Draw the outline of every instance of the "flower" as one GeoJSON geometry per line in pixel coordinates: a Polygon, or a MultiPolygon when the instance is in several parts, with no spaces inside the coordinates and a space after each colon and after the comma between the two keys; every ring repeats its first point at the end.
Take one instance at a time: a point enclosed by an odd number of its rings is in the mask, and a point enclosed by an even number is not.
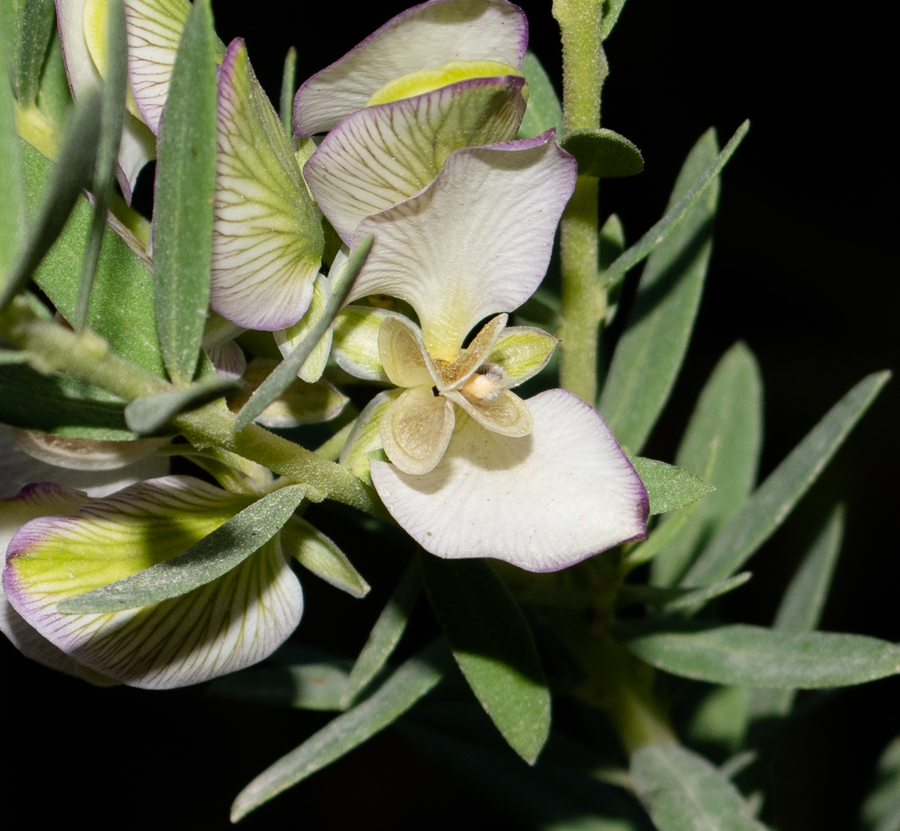
{"type": "Polygon", "coordinates": [[[527,21],[521,9],[505,0],[430,0],[407,10],[391,19],[340,59],[308,79],[298,90],[294,104],[294,132],[303,137],[330,130],[350,114],[370,104],[417,95],[463,79],[519,73],[527,45],[527,21]]]}
{"type": "Polygon", "coordinates": [[[363,377],[383,377],[403,389],[381,393],[362,413],[341,460],[360,474],[363,459],[382,446],[390,462],[370,461],[371,480],[392,516],[428,551],[444,558],[495,557],[532,571],[556,571],[610,547],[645,535],[649,501],[642,483],[598,413],[571,393],[554,389],[524,401],[509,389],[533,375],[546,363],[556,339],[527,327],[506,327],[507,316],[535,291],[547,268],[557,223],[575,185],[576,162],[558,146],[551,132],[534,139],[452,151],[436,179],[419,194],[360,222],[355,239],[372,233],[375,243],[351,293],[351,299],[383,293],[411,304],[422,329],[396,313],[350,308],[344,314],[361,322],[346,333],[338,320],[335,357],[345,370],[363,377]],[[463,345],[477,323],[491,317],[467,347],[463,345]]]}
{"type": "Polygon", "coordinates": [[[285,560],[278,533],[261,540],[257,550],[225,572],[186,593],[141,606],[102,613],[65,614],[58,610],[58,603],[163,563],[210,535],[256,501],[255,497],[229,493],[190,477],[168,476],[138,483],[99,500],[50,484],[31,485],[13,499],[0,503],[0,518],[24,521],[9,541],[2,585],[9,605],[4,632],[28,656],[89,679],[148,688],[170,688],[199,682],[245,667],[266,657],[292,633],[302,615],[303,599],[299,582],[285,560]]]}

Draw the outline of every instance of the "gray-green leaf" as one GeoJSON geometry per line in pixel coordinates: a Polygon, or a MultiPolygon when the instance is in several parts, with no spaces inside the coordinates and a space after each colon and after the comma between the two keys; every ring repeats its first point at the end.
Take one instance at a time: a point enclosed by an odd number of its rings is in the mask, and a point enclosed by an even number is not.
{"type": "Polygon", "coordinates": [[[526,110],[518,134],[518,138],[528,138],[540,135],[552,128],[556,129],[558,139],[562,136],[564,119],[562,107],[550,77],[538,59],[532,52],[528,51],[525,56],[522,68],[526,78],[529,94],[526,110]]]}
{"type": "Polygon", "coordinates": [[[213,32],[209,0],[198,0],[191,6],[175,60],[159,142],[154,211],[154,269],[156,281],[156,312],[160,343],[170,377],[178,384],[185,384],[194,378],[206,317],[209,295],[216,151],[216,38],[213,32]]]}
{"type": "Polygon", "coordinates": [[[627,641],[629,650],[646,662],[675,675],[714,683],[764,687],[809,689],[853,685],[900,673],[900,647],[871,637],[850,634],[817,632],[791,633],[749,625],[733,625],[685,631],[663,631],[634,637],[627,641]]]}
{"type": "Polygon", "coordinates": [[[749,806],[731,782],[707,760],[687,749],[676,744],[651,744],[638,748],[631,760],[632,781],[639,797],[646,807],[659,831],[764,831],[764,826],[749,815],[749,806]]]}
{"type": "Polygon", "coordinates": [[[455,659],[476,696],[510,746],[530,764],[534,763],[548,736],[550,725],[550,695],[531,632],[520,609],[502,582],[483,560],[445,561],[420,552],[420,563],[424,582],[430,602],[451,646],[455,659]]]}
{"type": "Polygon", "coordinates": [[[712,485],[689,471],[655,460],[639,457],[632,457],[630,461],[646,487],[650,503],[650,514],[654,515],[682,508],[706,496],[714,490],[712,485]]]}
{"type": "Polygon", "coordinates": [[[195,410],[240,388],[236,382],[214,376],[200,380],[183,389],[175,389],[135,399],[125,407],[125,419],[130,429],[140,435],[150,435],[164,429],[177,415],[195,410]]]}
{"type": "Polygon", "coordinates": [[[860,418],[874,400],[891,375],[887,371],[868,376],[847,393],[785,459],[746,502],[741,510],[716,536],[688,571],[682,583],[686,585],[707,584],[725,578],[741,567],[758,548],[779,526],[818,476],[860,418]]]}
{"type": "MultiPolygon", "coordinates": [[[[625,330],[616,347],[598,408],[623,447],[635,454],[640,452],[668,399],[681,367],[694,325],[711,252],[712,226],[716,211],[719,187],[713,172],[718,168],[717,144],[714,132],[708,131],[697,143],[689,155],[676,182],[663,223],[670,217],[679,216],[682,221],[666,224],[651,241],[655,248],[644,269],[625,330]],[[696,194],[696,200],[684,204],[691,194],[696,194]]],[[[619,257],[601,277],[601,281],[614,283],[613,275],[619,264],[647,238],[646,233],[641,241],[619,257]]]]}
{"type": "Polygon", "coordinates": [[[373,695],[354,708],[339,716],[297,748],[285,756],[253,780],[237,797],[232,807],[231,820],[236,822],[270,799],[341,757],[392,723],[432,689],[453,666],[445,643],[442,639],[434,642],[404,663],[373,695]]]}
{"type": "Polygon", "coordinates": [[[701,393],[680,445],[675,461],[678,466],[696,472],[717,489],[699,504],[680,529],[674,527],[681,515],[666,518],[654,533],[672,533],[660,555],[653,560],[652,583],[670,587],[678,582],[702,548],[739,511],[755,484],[762,441],[762,381],[756,359],[744,343],[736,343],[719,361],[701,393]]]}
{"type": "Polygon", "coordinates": [[[380,672],[393,652],[404,632],[421,588],[421,577],[417,561],[413,559],[408,565],[390,598],[378,618],[352,670],[342,701],[344,707],[348,706],[380,672]]]}
{"type": "Polygon", "coordinates": [[[209,583],[236,567],[276,535],[300,503],[306,492],[305,486],[295,485],[282,488],[252,503],[210,534],[176,556],[108,585],[62,601],[57,607],[62,614],[74,614],[114,612],[147,605],[178,597],[209,583]]]}
{"type": "Polygon", "coordinates": [[[629,140],[615,132],[604,128],[584,128],[567,133],[561,143],[564,149],[575,157],[578,163],[578,174],[601,178],[614,178],[631,176],[641,173],[644,167],[643,157],[638,148],[629,140]]]}
{"type": "Polygon", "coordinates": [[[17,91],[20,102],[26,105],[34,102],[39,89],[42,71],[55,20],[55,8],[53,0],[21,0],[18,2],[17,49],[18,65],[15,74],[17,91]]]}

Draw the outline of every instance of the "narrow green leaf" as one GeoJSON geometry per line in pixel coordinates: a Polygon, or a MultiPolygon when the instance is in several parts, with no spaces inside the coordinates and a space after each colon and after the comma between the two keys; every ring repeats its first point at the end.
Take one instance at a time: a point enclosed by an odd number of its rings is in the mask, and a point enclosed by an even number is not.
{"type": "Polygon", "coordinates": [[[347,685],[349,661],[337,659],[332,661],[320,661],[283,666],[275,665],[271,662],[217,679],[206,690],[213,696],[259,705],[289,707],[299,709],[321,711],[339,711],[344,709],[340,703],[347,685]]]}
{"type": "MultiPolygon", "coordinates": [[[[671,196],[666,218],[677,214],[683,221],[663,227],[652,241],[656,248],[645,266],[625,330],[616,347],[601,397],[599,409],[621,444],[632,454],[640,452],[668,399],[681,367],[694,324],[711,252],[712,226],[716,211],[719,188],[717,179],[710,173],[717,168],[716,157],[718,146],[713,131],[708,131],[697,143],[686,160],[671,196]],[[699,196],[679,213],[679,207],[695,190],[699,196]],[[702,200],[698,186],[700,181],[706,185],[702,200]]],[[[601,281],[614,282],[609,277],[629,252],[625,252],[601,277],[601,281]]]]}
{"type": "Polygon", "coordinates": [[[296,90],[296,73],[297,55],[296,50],[293,46],[288,49],[284,62],[280,98],[280,118],[286,134],[289,139],[293,138],[292,120],[293,114],[293,103],[296,90]]]}
{"type": "Polygon", "coordinates": [[[562,147],[577,159],[579,175],[587,175],[599,178],[614,178],[631,176],[641,173],[644,167],[644,160],[638,148],[629,140],[615,132],[604,128],[586,128],[567,133],[561,143],[562,147]]]}
{"type": "Polygon", "coordinates": [[[790,584],[779,607],[773,627],[780,631],[797,633],[811,631],[818,627],[837,562],[844,530],[844,511],[842,506],[837,506],[824,525],[790,584]]]}
{"type": "Polygon", "coordinates": [[[699,552],[740,509],[755,485],[762,440],[762,382],[756,359],[744,343],[736,343],[720,360],[701,393],[676,456],[676,465],[701,475],[717,489],[700,503],[681,528],[675,527],[680,515],[665,518],[655,533],[671,534],[662,555],[655,559],[652,568],[652,583],[670,587],[678,582],[699,552]]]}
{"type": "MultiPolygon", "coordinates": [[[[815,630],[819,624],[837,561],[844,529],[844,512],[842,506],[837,506],[821,530],[787,589],[778,610],[774,624],[776,630],[791,633],[799,633],[815,630]]],[[[768,688],[756,688],[751,692],[750,707],[751,715],[756,721],[782,717],[790,712],[795,697],[794,691],[768,688]]]]}
{"type": "Polygon", "coordinates": [[[408,565],[390,598],[378,618],[352,670],[342,701],[343,708],[349,706],[378,674],[382,669],[393,652],[404,632],[421,588],[421,577],[417,561],[413,559],[408,565]]]}
{"type": "Polygon", "coordinates": [[[231,820],[236,822],[270,799],[341,757],[388,726],[437,685],[453,666],[445,644],[442,639],[432,643],[407,661],[391,675],[375,693],[353,709],[339,716],[301,745],[278,761],[251,782],[237,797],[232,807],[231,820]]]}
{"type": "Polygon", "coordinates": [[[895,738],[886,747],[879,759],[876,768],[876,783],[864,802],[861,811],[860,831],[900,831],[900,738],[895,738]]]}
{"type": "Polygon", "coordinates": [[[719,582],[711,586],[691,589],[687,588],[664,588],[640,585],[623,585],[619,593],[619,600],[621,604],[638,603],[661,607],[667,612],[691,606],[698,602],[704,602],[729,592],[741,586],[751,578],[751,572],[743,572],[735,576],[719,582]]]}
{"type": "Polygon", "coordinates": [[[374,238],[370,235],[363,239],[351,253],[344,270],[333,278],[329,296],[320,318],[293,352],[285,358],[257,389],[239,412],[234,429],[239,432],[247,426],[286,390],[294,381],[301,366],[319,342],[339,311],[368,255],[374,238]]]}
{"type": "MultiPolygon", "coordinates": [[[[619,257],[602,276],[605,284],[611,286],[620,282],[628,271],[648,256],[658,245],[662,244],[713,184],[749,130],[749,121],[745,121],[710,165],[679,200],[667,210],[666,214],[655,224],[632,246],[619,257]]],[[[711,131],[701,138],[699,144],[710,139],[712,135],[711,131]]]]}
{"type": "Polygon", "coordinates": [[[0,309],[5,308],[14,296],[22,289],[62,231],[83,189],[91,181],[100,129],[100,96],[95,90],[81,96],[75,106],[60,154],[48,187],[42,197],[40,211],[17,261],[0,293],[0,309]]]}
{"type": "Polygon", "coordinates": [[[16,84],[19,101],[24,105],[34,103],[39,89],[42,70],[55,20],[55,6],[53,0],[18,0],[18,37],[17,41],[18,63],[16,75],[16,84]]]}
{"type": "Polygon", "coordinates": [[[690,504],[706,496],[714,490],[712,485],[689,471],[655,460],[639,457],[632,457],[630,461],[646,487],[650,503],[650,514],[654,515],[678,509],[690,504]]]}
{"type": "Polygon", "coordinates": [[[625,241],[624,229],[620,218],[615,214],[611,214],[606,220],[599,233],[600,253],[599,257],[600,269],[604,270],[621,255],[624,249],[625,241]]]}
{"type": "Polygon", "coordinates": [[[564,120],[562,107],[554,87],[552,80],[538,59],[532,52],[528,51],[525,56],[522,68],[526,78],[529,95],[525,113],[518,134],[518,138],[528,138],[540,135],[552,128],[556,130],[558,140],[562,137],[564,120]]]}
{"type": "MultiPolygon", "coordinates": [[[[132,238],[133,249],[125,240],[129,233],[111,221],[113,233],[106,234],[92,294],[90,318],[90,327],[107,340],[112,351],[156,375],[165,376],[165,371],[156,329],[152,275],[147,264],[136,251],[140,249],[132,238]]],[[[79,197],[64,229],[34,275],[34,279],[67,321],[73,320],[85,245],[93,217],[88,199],[79,197]]],[[[20,146],[24,164],[29,213],[33,214],[40,208],[44,191],[56,167],[29,144],[23,141],[20,146]]]]}
{"type": "Polygon", "coordinates": [[[616,23],[625,4],[625,0],[603,0],[602,6],[601,35],[601,39],[604,40],[608,37],[616,23]]]}
{"type": "Polygon", "coordinates": [[[74,329],[82,331],[88,323],[90,299],[107,224],[107,215],[113,198],[120,140],[125,114],[125,102],[127,87],[127,60],[124,4],[119,0],[113,0],[107,4],[108,55],[106,71],[102,86],[102,105],[101,130],[96,161],[93,191],[95,199],[93,220],[86,248],[73,322],[74,329]]]}
{"type": "Polygon", "coordinates": [[[631,776],[637,794],[645,806],[659,831],[764,831],[765,827],[750,816],[750,807],[732,783],[706,759],[677,744],[651,744],[638,748],[631,760],[631,776]]]}
{"type": "Polygon", "coordinates": [[[717,627],[699,627],[694,631],[665,631],[636,636],[626,641],[629,650],[646,662],[675,675],[721,684],[765,687],[809,689],[853,685],[900,673],[900,647],[871,637],[850,634],[817,632],[791,633],[748,625],[732,625],[717,627]]]}
{"type": "Polygon", "coordinates": [[[548,737],[550,725],[550,695],[531,632],[518,606],[502,582],[483,560],[445,561],[420,552],[419,560],[429,600],[453,650],[454,657],[474,693],[509,745],[530,765],[535,762],[548,737]]]}
{"type": "MultiPolygon", "coordinates": [[[[748,687],[714,685],[709,687],[694,709],[685,730],[685,737],[694,746],[715,746],[718,751],[735,754],[744,743],[747,727],[748,703],[751,691],[748,687]]],[[[729,759],[728,769],[733,770],[739,764],[747,765],[755,759],[756,754],[751,751],[740,757],[729,759]]],[[[733,778],[734,773],[729,773],[727,778],[733,778]]]]}
{"type": "Polygon", "coordinates": [[[16,129],[13,94],[5,73],[5,57],[11,53],[4,52],[0,60],[0,193],[4,194],[0,208],[0,285],[4,285],[11,272],[22,243],[25,223],[25,191],[24,176],[19,148],[20,141],[16,129]]]}
{"type": "Polygon", "coordinates": [[[198,409],[241,388],[235,381],[214,377],[205,378],[183,389],[175,389],[150,396],[135,399],[125,407],[125,419],[129,428],[138,435],[150,435],[161,431],[178,415],[198,409]]]}
{"type": "Polygon", "coordinates": [[[123,411],[124,403],[103,390],[62,374],[42,374],[23,364],[6,364],[0,368],[0,423],[66,437],[102,440],[129,440],[138,437],[126,427],[123,411]]]}
{"type": "Polygon", "coordinates": [[[357,598],[365,597],[370,590],[370,586],[354,567],[346,556],[335,543],[302,518],[293,516],[282,530],[281,542],[285,554],[292,556],[304,567],[333,586],[357,598]]]}
{"type": "Polygon", "coordinates": [[[785,459],[745,503],[743,508],[716,536],[685,575],[683,585],[701,585],[724,579],[740,568],[768,537],[778,528],[795,505],[819,475],[859,419],[874,400],[891,375],[887,371],[868,376],[847,393],[785,459]]]}
{"type": "Polygon", "coordinates": [[[176,56],[159,143],[154,212],[154,267],[156,282],[156,310],[160,343],[169,375],[176,384],[186,384],[194,377],[206,318],[209,296],[216,152],[216,38],[213,32],[209,0],[197,0],[191,7],[176,56]]]}
{"type": "Polygon", "coordinates": [[[17,18],[18,4],[17,0],[3,0],[0,4],[0,72],[7,73],[2,77],[8,77],[11,83],[15,83],[15,79],[17,75],[17,18]]]}
{"type": "Polygon", "coordinates": [[[216,579],[236,567],[276,535],[306,495],[306,486],[295,485],[282,488],[252,503],[210,534],[176,556],[108,585],[62,601],[57,607],[62,614],[106,613],[136,608],[181,596],[216,579]]]}

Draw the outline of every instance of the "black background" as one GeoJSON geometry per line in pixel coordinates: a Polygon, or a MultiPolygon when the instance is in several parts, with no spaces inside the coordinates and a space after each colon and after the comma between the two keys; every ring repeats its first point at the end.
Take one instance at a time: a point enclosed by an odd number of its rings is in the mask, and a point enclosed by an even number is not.
{"type": "MultiPolygon", "coordinates": [[[[685,369],[647,454],[670,461],[699,389],[720,356],[736,339],[744,339],[759,358],[765,382],[766,435],[761,472],[765,477],[838,398],[867,373],[897,366],[897,264],[889,249],[896,221],[894,136],[887,124],[896,94],[885,4],[857,14],[846,4],[792,0],[777,4],[726,4],[716,1],[629,0],[606,49],[612,71],[604,92],[603,125],[628,137],[642,150],[647,167],[640,177],[601,183],[601,215],[617,211],[632,242],[660,216],[682,160],[698,136],[712,124],[723,143],[746,117],[752,120],[751,132],[725,171],[708,285],[685,369]]],[[[9,810],[23,809],[7,828],[86,821],[96,828],[225,828],[229,802],[245,782],[328,720],[324,716],[261,709],[209,699],[200,688],[156,694],[121,688],[97,690],[32,664],[3,641],[4,785],[9,810]]],[[[784,585],[832,504],[843,499],[848,506],[846,542],[822,628],[899,640],[893,473],[898,462],[897,382],[893,380],[796,513],[750,563],[755,578],[729,600],[728,614],[745,622],[769,624],[784,585]]],[[[247,829],[285,826],[313,829],[519,828],[390,731],[245,820],[247,829]]],[[[846,691],[785,735],[772,770],[776,822],[783,831],[850,829],[881,747],[900,730],[896,678],[846,691]]],[[[351,10],[347,3],[213,2],[217,30],[224,41],[243,35],[261,82],[277,101],[283,55],[291,44],[298,48],[300,80],[333,60],[405,5],[394,0],[351,10]]],[[[307,612],[297,637],[353,653],[379,609],[401,564],[396,551],[355,550],[347,537],[348,553],[376,587],[368,601],[352,601],[306,578],[307,612]]],[[[527,2],[532,48],[559,79],[558,32],[547,2],[527,2]]],[[[328,531],[340,541],[343,523],[323,515],[328,531]]]]}

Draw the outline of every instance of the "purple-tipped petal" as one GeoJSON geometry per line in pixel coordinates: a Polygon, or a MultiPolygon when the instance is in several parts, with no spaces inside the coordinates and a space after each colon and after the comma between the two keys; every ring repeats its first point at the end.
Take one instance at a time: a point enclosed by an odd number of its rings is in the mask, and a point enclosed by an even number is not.
{"type": "Polygon", "coordinates": [[[359,226],[355,242],[372,233],[376,240],[348,300],[374,294],[387,294],[409,302],[419,316],[425,345],[434,358],[454,361],[465,338],[477,322],[496,313],[513,311],[536,290],[548,266],[557,224],[574,187],[577,172],[575,159],[560,148],[551,131],[537,138],[458,150],[450,154],[436,180],[418,195],[365,220],[359,226]]]}
{"type": "Polygon", "coordinates": [[[287,139],[275,113],[251,70],[244,42],[238,39],[229,46],[220,71],[217,128],[218,140],[210,302],[211,307],[228,320],[244,328],[271,331],[285,328],[297,322],[309,308],[324,244],[322,228],[287,139]]]}
{"type": "Polygon", "coordinates": [[[404,11],[389,21],[336,62],[308,79],[299,89],[294,102],[294,128],[297,135],[308,136],[329,130],[349,114],[365,106],[372,94],[385,84],[401,76],[424,69],[436,69],[449,62],[491,59],[517,67],[521,66],[527,44],[527,21],[521,9],[505,0],[432,0],[404,11]]]}
{"type": "Polygon", "coordinates": [[[360,221],[414,195],[433,180],[452,151],[463,147],[493,144],[514,138],[526,107],[521,91],[525,79],[515,76],[479,78],[456,83],[425,94],[358,110],[340,123],[323,141],[304,167],[304,175],[321,209],[345,243],[349,244],[360,221]]]}
{"type": "Polygon", "coordinates": [[[488,557],[503,560],[530,571],[544,572],[562,569],[618,544],[645,537],[649,506],[646,489],[598,412],[570,393],[553,389],[527,400],[535,423],[531,435],[513,439],[486,430],[470,419],[462,418],[442,459],[430,473],[411,476],[384,462],[371,462],[371,475],[376,490],[395,519],[425,550],[445,559],[488,557]]]}

